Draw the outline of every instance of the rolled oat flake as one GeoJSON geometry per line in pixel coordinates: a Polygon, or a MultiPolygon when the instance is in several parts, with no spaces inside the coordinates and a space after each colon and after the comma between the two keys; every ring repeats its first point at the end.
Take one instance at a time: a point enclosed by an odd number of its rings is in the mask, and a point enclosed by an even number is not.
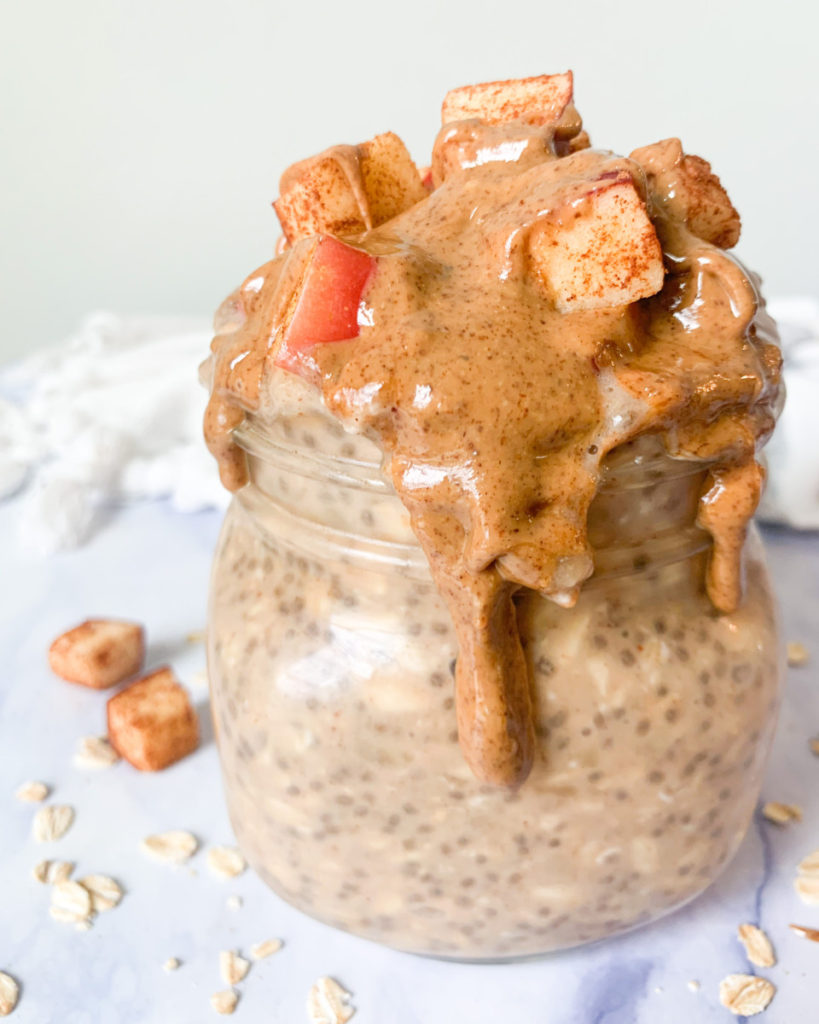
{"type": "Polygon", "coordinates": [[[312,988],[308,996],[307,1007],[308,1014],[311,1024],[346,1024],[355,1013],[355,1008],[350,1005],[351,994],[344,989],[337,981],[330,977],[325,976],[318,979],[312,988]]]}
{"type": "Polygon", "coordinates": [[[737,1016],[753,1016],[765,1010],[775,995],[776,990],[773,984],[766,979],[746,974],[732,974],[725,977],[720,984],[719,991],[720,1003],[737,1016]]]}
{"type": "Polygon", "coordinates": [[[18,1002],[19,994],[19,986],[15,979],[5,972],[0,971],[0,1016],[8,1016],[15,1008],[18,1002]]]}
{"type": "Polygon", "coordinates": [[[143,840],[141,846],[143,850],[155,859],[168,863],[181,864],[188,860],[196,851],[198,847],[198,841],[191,833],[180,830],[173,830],[149,836],[143,840]]]}
{"type": "Polygon", "coordinates": [[[770,967],[775,965],[776,958],[771,941],[764,931],[752,924],[743,924],[738,927],[738,938],[743,945],[749,960],[752,964],[762,967],[770,967]]]}
{"type": "Polygon", "coordinates": [[[213,994],[210,998],[210,1002],[213,1009],[217,1014],[224,1015],[231,1015],[234,1011],[238,1002],[238,994],[232,990],[223,990],[213,994]]]}
{"type": "Polygon", "coordinates": [[[48,805],[41,808],[35,816],[32,827],[34,839],[38,842],[47,842],[59,840],[70,828],[74,819],[74,811],[70,806],[62,805],[48,805]]]}

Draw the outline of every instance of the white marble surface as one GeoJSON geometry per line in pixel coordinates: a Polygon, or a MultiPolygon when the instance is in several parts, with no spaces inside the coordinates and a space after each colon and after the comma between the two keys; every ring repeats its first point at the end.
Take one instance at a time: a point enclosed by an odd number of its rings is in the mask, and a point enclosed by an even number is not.
{"type": "Polygon", "coordinates": [[[86,548],[39,562],[18,553],[15,542],[19,503],[0,504],[0,967],[19,979],[23,991],[13,1024],[196,1024],[216,1019],[207,997],[219,988],[218,951],[280,936],[287,943],[281,953],[251,967],[234,1020],[248,1024],[297,1024],[306,1020],[305,997],[315,978],[333,974],[354,993],[358,1024],[643,1024],[705,1024],[735,1019],[718,1004],[717,983],[727,973],[749,969],[734,933],[740,921],[757,921],[769,932],[781,962],[763,973],[777,984],[779,994],[760,1020],[768,1024],[810,1024],[818,1019],[819,945],[798,938],[786,927],[792,921],[819,927],[819,909],[802,906],[792,888],[796,862],[819,845],[819,760],[808,751],[808,736],[819,734],[819,535],[767,533],[770,558],[783,608],[786,635],[813,647],[813,664],[789,673],[783,711],[763,797],[803,805],[804,822],[780,829],[758,820],[724,877],[690,907],[633,935],[535,962],[495,966],[462,965],[422,959],[374,946],[311,921],[271,894],[249,871],[231,883],[210,877],[200,851],[187,868],[176,869],[144,859],[138,844],[146,834],[170,828],[189,828],[205,843],[231,842],[212,736],[193,757],[159,775],[141,775],[123,763],[100,773],[81,772],[71,761],[79,737],[104,732],[104,696],[56,680],[46,667],[45,650],[55,634],[90,614],[131,616],[147,623],[152,664],[169,659],[205,710],[206,690],[195,678],[205,665],[203,649],[185,642],[186,633],[203,626],[210,555],[218,527],[217,514],[182,516],[159,503],[112,511],[109,522],[86,548]],[[77,861],[79,874],[99,872],[115,875],[128,891],[122,903],[83,934],[48,918],[48,891],[30,878],[31,865],[48,856],[77,861]],[[54,787],[52,800],[76,807],[76,824],[62,841],[42,846],[31,840],[32,806],[14,800],[13,790],[27,779],[42,779],[54,787]],[[183,961],[179,971],[166,975],[160,965],[171,955],[183,961]],[[245,901],[239,910],[229,910],[226,900],[235,893],[245,901]],[[692,978],[702,983],[699,993],[688,990],[692,978]]]}

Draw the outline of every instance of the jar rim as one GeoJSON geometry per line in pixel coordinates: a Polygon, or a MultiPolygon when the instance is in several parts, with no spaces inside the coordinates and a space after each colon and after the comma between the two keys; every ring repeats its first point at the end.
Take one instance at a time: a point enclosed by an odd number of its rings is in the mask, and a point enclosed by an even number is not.
{"type": "MultiPolygon", "coordinates": [[[[277,545],[283,544],[318,559],[329,561],[360,561],[375,569],[400,569],[410,578],[432,582],[428,561],[419,544],[364,536],[329,525],[312,522],[308,524],[294,512],[271,500],[251,484],[242,489],[234,498],[252,518],[254,527],[269,535],[277,545]],[[307,524],[310,530],[309,543],[302,546],[288,539],[299,535],[307,524]]],[[[606,552],[595,551],[594,572],[583,584],[584,589],[606,581],[636,576],[649,569],[653,571],[699,556],[710,548],[711,538],[695,524],[667,535],[658,543],[657,537],[652,540],[650,561],[646,559],[646,545],[642,543],[623,545],[606,552]]]]}
{"type": "MultiPolygon", "coordinates": [[[[355,561],[376,569],[397,569],[416,579],[430,579],[428,561],[416,539],[408,536],[379,537],[345,523],[331,523],[316,515],[306,515],[299,505],[290,505],[283,492],[271,491],[261,482],[267,475],[251,468],[251,481],[235,497],[262,530],[281,543],[309,529],[309,553],[327,560],[355,561]]],[[[361,457],[361,451],[344,454],[299,442],[299,416],[278,419],[273,430],[269,422],[250,415],[233,432],[235,441],[258,466],[274,468],[279,478],[292,476],[324,486],[329,484],[364,494],[363,501],[400,501],[380,458],[361,457]]],[[[651,531],[627,526],[613,543],[606,533],[589,534],[594,556],[594,572],[586,584],[639,574],[650,565],[652,569],[691,558],[707,550],[712,540],[697,524],[690,501],[684,500],[671,520],[666,513],[651,531]]],[[[666,486],[693,494],[693,487],[708,469],[704,461],[669,458],[656,436],[625,444],[608,456],[595,501],[606,503],[628,496],[628,502],[655,501],[654,490],[669,497],[666,486]]],[[[380,454],[374,443],[371,450],[376,457],[380,454]]],[[[675,509],[679,501],[671,494],[675,509]]]]}
{"type": "MultiPolygon", "coordinates": [[[[382,494],[395,492],[392,484],[383,472],[381,459],[366,460],[337,453],[329,453],[289,440],[283,441],[275,438],[249,415],[233,432],[234,441],[248,455],[317,480],[326,480],[359,490],[382,494]]],[[[613,450],[604,462],[598,493],[609,493],[648,488],[661,481],[668,482],[702,474],[708,467],[708,461],[672,457],[662,449],[658,441],[653,445],[639,444],[645,437],[613,450]],[[629,458],[630,450],[638,453],[629,458]]]]}

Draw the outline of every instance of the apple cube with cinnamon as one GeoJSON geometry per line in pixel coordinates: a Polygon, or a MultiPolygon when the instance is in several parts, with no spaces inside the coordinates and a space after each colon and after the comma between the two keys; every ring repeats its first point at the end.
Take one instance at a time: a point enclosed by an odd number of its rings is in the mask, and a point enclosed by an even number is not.
{"type": "Polygon", "coordinates": [[[288,243],[313,234],[326,233],[349,237],[386,222],[425,197],[427,193],[418,170],[403,142],[395,133],[386,132],[358,146],[336,146],[290,167],[280,182],[281,195],[273,204],[288,243]]]}
{"type": "Polygon", "coordinates": [[[605,309],[627,304],[657,293],[663,286],[664,267],[661,247],[654,227],[648,216],[645,203],[629,173],[625,169],[611,171],[583,184],[579,191],[568,196],[564,204],[536,222],[529,240],[530,261],[542,286],[560,312],[605,309]]]}
{"type": "Polygon", "coordinates": [[[692,234],[726,250],[736,245],[740,236],[741,220],[718,176],[713,173],[709,163],[696,155],[684,153],[681,142],[678,138],[673,137],[633,151],[630,158],[640,164],[645,172],[650,193],[657,204],[666,208],[674,219],[684,222],[692,234]]]}
{"type": "Polygon", "coordinates": [[[105,689],[133,676],[141,670],[145,652],[144,632],[142,626],[133,622],[104,619],[90,619],[69,630],[54,640],[49,649],[49,664],[55,674],[66,680],[95,689],[105,689]]]}
{"type": "Polygon", "coordinates": [[[572,99],[573,89],[573,77],[570,71],[565,73],[483,83],[456,88],[447,93],[442,105],[442,124],[469,119],[476,119],[491,125],[520,120],[533,125],[542,125],[557,121],[572,99]]]}
{"type": "Polygon", "coordinates": [[[171,765],[196,749],[199,742],[198,718],[187,692],[176,679],[170,667],[163,667],[136,681],[109,699],[107,707],[108,733],[111,744],[120,755],[141,771],[156,771],[171,765]]]}

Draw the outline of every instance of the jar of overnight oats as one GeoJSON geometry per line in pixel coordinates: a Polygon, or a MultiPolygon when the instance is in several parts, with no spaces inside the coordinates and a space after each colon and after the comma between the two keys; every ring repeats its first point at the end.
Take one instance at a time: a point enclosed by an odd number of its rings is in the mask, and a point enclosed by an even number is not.
{"type": "Polygon", "coordinates": [[[710,165],[670,137],[621,156],[592,146],[574,104],[571,72],[457,88],[446,95],[429,168],[419,168],[395,133],[328,149],[285,170],[274,206],[284,235],[274,257],[251,273],[219,308],[206,376],[211,390],[203,430],[225,486],[234,493],[215,560],[208,636],[213,706],[230,810],[238,841],[260,875],[291,904],[337,927],[408,951],[479,961],[531,956],[603,938],[660,916],[700,893],[729,861],[750,822],[775,721],[781,669],[775,610],[757,536],[749,525],[765,479],[758,457],[781,409],[781,353],[754,276],[727,252],[739,240],[740,217],[710,165]]]}
{"type": "Polygon", "coordinates": [[[240,846],[263,880],[294,906],[336,927],[408,951],[458,959],[495,960],[541,954],[610,936],[661,916],[696,896],[713,881],[735,852],[751,820],[776,719],[781,669],[775,610],[759,542],[752,528],[743,550],[744,597],[736,611],[719,614],[705,593],[704,575],[711,539],[695,522],[707,465],[668,458],[650,437],[622,446],[607,458],[588,522],[596,569],[573,607],[562,607],[530,590],[520,590],[515,605],[532,694],[536,739],[533,768],[520,787],[498,787],[477,779],[459,746],[452,687],[458,646],[451,620],[398,497],[380,468],[381,451],[362,435],[350,435],[321,407],[288,409],[269,420],[249,416],[233,435],[247,455],[249,482],[236,493],[223,528],[213,571],[208,641],[213,710],[230,814],[240,846]]]}

